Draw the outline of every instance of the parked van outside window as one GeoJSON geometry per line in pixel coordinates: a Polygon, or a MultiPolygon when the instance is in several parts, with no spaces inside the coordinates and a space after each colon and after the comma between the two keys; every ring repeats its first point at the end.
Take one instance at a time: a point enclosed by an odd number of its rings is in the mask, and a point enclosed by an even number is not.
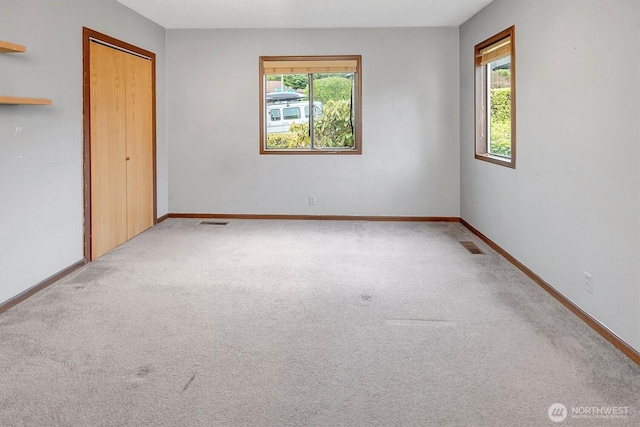
{"type": "MultiPolygon", "coordinates": [[[[309,101],[304,101],[298,100],[304,96],[299,96],[294,100],[283,99],[267,103],[267,133],[288,133],[292,124],[309,124],[309,101]]],[[[314,101],[313,110],[314,117],[317,118],[322,115],[322,103],[318,101],[314,101]]],[[[269,102],[269,97],[266,98],[269,102]]]]}

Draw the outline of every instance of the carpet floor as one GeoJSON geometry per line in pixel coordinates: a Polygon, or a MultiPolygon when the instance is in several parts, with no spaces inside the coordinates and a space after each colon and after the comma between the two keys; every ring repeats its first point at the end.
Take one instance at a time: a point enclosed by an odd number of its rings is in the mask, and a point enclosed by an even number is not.
{"type": "Polygon", "coordinates": [[[174,219],[161,223],[0,315],[0,426],[286,426],[640,426],[640,368],[519,271],[457,223],[229,220],[228,225],[199,225],[200,220],[174,219]],[[566,419],[557,425],[548,416],[551,404],[564,404],[566,419]],[[486,253],[474,256],[458,242],[473,241],[486,253]]]}

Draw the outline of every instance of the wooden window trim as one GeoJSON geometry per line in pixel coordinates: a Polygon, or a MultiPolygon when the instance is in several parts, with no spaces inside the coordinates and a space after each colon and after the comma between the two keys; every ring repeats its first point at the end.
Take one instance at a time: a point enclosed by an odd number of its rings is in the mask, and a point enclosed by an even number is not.
{"type": "MultiPolygon", "coordinates": [[[[259,59],[259,94],[260,154],[273,155],[358,155],[362,154],[362,59],[361,55],[332,55],[328,56],[261,56],[259,59]],[[266,149],[265,78],[265,63],[280,62],[286,62],[297,63],[296,66],[300,66],[299,62],[312,61],[316,61],[322,67],[326,66],[327,62],[335,62],[337,67],[352,69],[355,63],[356,79],[356,103],[357,119],[355,128],[356,136],[355,134],[354,148],[341,150],[313,149],[266,149]]],[[[339,72],[336,68],[335,72],[339,72]]]]}
{"type": "MultiPolygon", "coordinates": [[[[475,111],[474,117],[475,123],[475,159],[515,169],[516,165],[516,71],[515,26],[512,26],[476,45],[474,49],[475,93],[474,105],[475,111]],[[504,40],[509,42],[511,62],[511,158],[509,159],[491,154],[487,152],[487,146],[481,135],[486,132],[488,118],[482,111],[479,104],[484,101],[485,96],[484,91],[486,79],[483,62],[483,50],[504,40]]],[[[499,47],[495,50],[504,51],[504,48],[499,47]]]]}

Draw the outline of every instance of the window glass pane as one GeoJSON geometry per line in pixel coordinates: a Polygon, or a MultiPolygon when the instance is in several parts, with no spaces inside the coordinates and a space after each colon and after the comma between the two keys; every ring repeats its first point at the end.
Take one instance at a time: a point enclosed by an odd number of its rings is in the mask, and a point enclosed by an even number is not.
{"type": "Polygon", "coordinates": [[[493,155],[511,158],[511,62],[510,55],[487,64],[487,87],[488,109],[490,113],[488,116],[488,143],[487,152],[493,155]]]}
{"type": "Polygon", "coordinates": [[[309,128],[309,118],[302,116],[303,108],[308,108],[309,102],[305,90],[308,90],[308,74],[279,74],[275,75],[266,75],[266,86],[265,103],[267,111],[266,132],[266,149],[297,149],[310,147],[309,128]]]}
{"type": "Polygon", "coordinates": [[[353,103],[355,88],[355,73],[326,73],[322,74],[313,74],[313,81],[314,119],[313,126],[313,148],[320,149],[353,148],[355,140],[355,121],[353,103]]]}
{"type": "Polygon", "coordinates": [[[268,107],[268,109],[271,121],[279,121],[281,118],[281,113],[279,108],[275,107],[268,107]]]}
{"type": "Polygon", "coordinates": [[[289,120],[300,119],[301,115],[300,114],[300,108],[298,107],[285,107],[283,110],[284,120],[289,120]]]}
{"type": "MultiPolygon", "coordinates": [[[[316,116],[316,118],[322,114],[322,110],[321,105],[319,102],[315,102],[314,105],[313,112],[314,110],[314,116],[316,116]]],[[[309,116],[309,107],[307,104],[304,108],[304,113],[306,118],[310,117],[309,116]]]]}

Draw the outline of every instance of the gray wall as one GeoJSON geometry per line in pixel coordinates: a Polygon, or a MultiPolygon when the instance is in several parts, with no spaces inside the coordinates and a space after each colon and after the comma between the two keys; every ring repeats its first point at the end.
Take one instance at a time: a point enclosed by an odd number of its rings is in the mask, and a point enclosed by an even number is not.
{"type": "Polygon", "coordinates": [[[459,150],[458,29],[454,28],[422,29],[283,30],[169,30],[167,34],[169,131],[169,205],[172,212],[303,214],[424,215],[459,216],[459,150]],[[295,156],[259,155],[258,58],[262,55],[317,55],[321,54],[361,54],[363,59],[363,154],[359,156],[295,156]],[[317,206],[308,206],[309,195],[316,196],[317,206]]]}
{"type": "Polygon", "coordinates": [[[0,95],[53,98],[53,106],[0,106],[0,304],[83,258],[83,181],[82,164],[83,142],[82,117],[82,27],[85,26],[157,53],[157,73],[158,215],[167,213],[167,150],[166,123],[165,30],[113,0],[2,0],[0,15],[0,39],[27,46],[26,54],[0,54],[0,95]]]}
{"type": "Polygon", "coordinates": [[[640,4],[637,0],[497,0],[460,27],[461,155],[461,213],[463,217],[579,306],[635,348],[640,350],[640,163],[640,78],[640,46],[639,42],[640,4]],[[517,73],[517,168],[513,170],[474,159],[473,92],[473,46],[514,23],[516,27],[517,73]],[[585,270],[593,275],[594,295],[583,290],[583,274],[585,270]]]}

